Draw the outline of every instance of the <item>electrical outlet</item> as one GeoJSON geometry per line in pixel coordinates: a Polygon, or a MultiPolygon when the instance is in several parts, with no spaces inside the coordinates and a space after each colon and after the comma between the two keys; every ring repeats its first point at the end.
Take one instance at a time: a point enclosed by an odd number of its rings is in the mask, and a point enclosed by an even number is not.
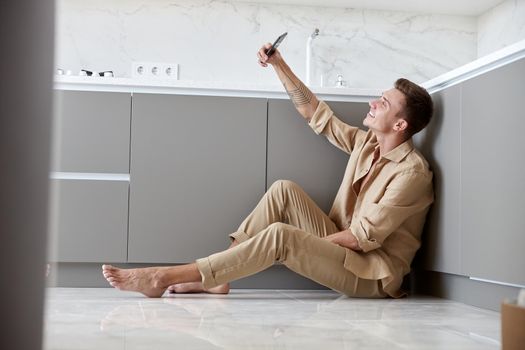
{"type": "Polygon", "coordinates": [[[157,65],[158,71],[158,76],[165,79],[171,79],[178,80],[178,64],[176,63],[160,63],[157,65]]]}
{"type": "Polygon", "coordinates": [[[146,69],[146,63],[142,62],[133,62],[132,65],[132,70],[131,74],[133,78],[142,78],[147,76],[146,69]]]}
{"type": "Polygon", "coordinates": [[[154,62],[132,62],[132,78],[138,78],[161,79],[178,80],[178,63],[154,62]]]}

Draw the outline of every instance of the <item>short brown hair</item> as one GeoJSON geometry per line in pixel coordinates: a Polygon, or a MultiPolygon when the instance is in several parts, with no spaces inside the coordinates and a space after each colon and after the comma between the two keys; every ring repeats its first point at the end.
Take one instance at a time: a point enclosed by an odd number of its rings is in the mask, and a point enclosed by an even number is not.
{"type": "Polygon", "coordinates": [[[406,132],[411,136],[422,130],[431,120],[433,113],[433,102],[428,92],[420,86],[404,78],[401,78],[395,81],[394,87],[401,92],[402,92],[405,97],[405,108],[400,112],[404,114],[404,119],[407,121],[408,125],[406,132]]]}

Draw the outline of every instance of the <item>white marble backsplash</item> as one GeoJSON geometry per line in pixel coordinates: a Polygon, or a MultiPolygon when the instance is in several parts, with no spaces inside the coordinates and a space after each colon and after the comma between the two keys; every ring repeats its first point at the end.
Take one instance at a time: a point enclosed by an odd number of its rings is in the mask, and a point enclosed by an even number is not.
{"type": "Polygon", "coordinates": [[[315,28],[320,28],[320,35],[312,43],[312,86],[335,86],[337,75],[341,74],[349,87],[366,88],[384,88],[390,86],[397,77],[403,76],[418,82],[423,82],[473,60],[477,57],[477,18],[465,16],[431,15],[402,12],[241,3],[232,1],[178,0],[58,0],[56,4],[57,11],[56,46],[56,66],[76,73],[82,68],[99,71],[113,70],[117,77],[131,77],[131,65],[133,61],[170,62],[179,63],[179,78],[183,80],[222,81],[269,85],[280,85],[272,70],[259,67],[256,61],[256,52],[262,43],[272,41],[285,30],[289,34],[281,46],[282,54],[300,78],[305,79],[305,56],[306,40],[315,28]]]}
{"type": "Polygon", "coordinates": [[[507,0],[478,17],[478,58],[521,40],[525,40],[525,0],[507,0]]]}

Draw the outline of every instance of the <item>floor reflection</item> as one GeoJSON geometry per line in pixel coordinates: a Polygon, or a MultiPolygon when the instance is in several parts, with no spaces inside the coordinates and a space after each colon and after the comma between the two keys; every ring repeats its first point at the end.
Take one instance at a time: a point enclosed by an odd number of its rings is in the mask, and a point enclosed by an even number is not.
{"type": "Polygon", "coordinates": [[[173,295],[159,299],[147,299],[134,294],[107,289],[66,289],[56,291],[49,299],[47,316],[46,349],[86,349],[90,348],[133,349],[172,349],[176,347],[184,349],[396,349],[499,349],[499,314],[444,300],[428,298],[390,299],[380,300],[350,299],[329,291],[274,291],[234,290],[230,295],[222,296],[200,295],[173,295]]]}

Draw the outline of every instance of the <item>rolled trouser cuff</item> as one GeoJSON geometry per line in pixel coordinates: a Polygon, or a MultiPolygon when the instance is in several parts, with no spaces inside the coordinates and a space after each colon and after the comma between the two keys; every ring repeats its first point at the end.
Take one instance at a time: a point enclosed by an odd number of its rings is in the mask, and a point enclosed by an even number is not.
{"type": "Polygon", "coordinates": [[[197,267],[201,275],[202,279],[203,288],[205,289],[209,289],[215,287],[219,285],[215,279],[212,270],[209,258],[202,258],[196,260],[197,267]]]}
{"type": "Polygon", "coordinates": [[[250,237],[247,233],[246,233],[242,231],[238,231],[229,235],[229,237],[233,240],[237,241],[237,243],[241,243],[251,238],[250,237]]]}

